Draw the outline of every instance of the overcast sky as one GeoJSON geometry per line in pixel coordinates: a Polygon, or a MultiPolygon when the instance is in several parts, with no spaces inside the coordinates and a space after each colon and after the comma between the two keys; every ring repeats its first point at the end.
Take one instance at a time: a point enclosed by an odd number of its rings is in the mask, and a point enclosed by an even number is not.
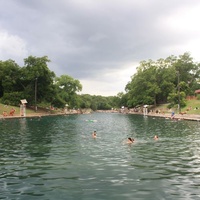
{"type": "Polygon", "coordinates": [[[20,66],[24,66],[24,59],[31,55],[38,57],[47,56],[52,61],[47,65],[51,71],[54,71],[57,76],[64,75],[69,75],[80,81],[83,87],[82,93],[86,94],[107,96],[116,95],[120,92],[124,92],[125,85],[131,80],[131,76],[136,72],[136,68],[142,60],[165,58],[171,55],[179,56],[185,52],[189,52],[196,62],[200,62],[200,28],[199,24],[200,14],[200,0],[135,0],[0,0],[0,60],[4,61],[8,59],[15,60],[20,66]]]}

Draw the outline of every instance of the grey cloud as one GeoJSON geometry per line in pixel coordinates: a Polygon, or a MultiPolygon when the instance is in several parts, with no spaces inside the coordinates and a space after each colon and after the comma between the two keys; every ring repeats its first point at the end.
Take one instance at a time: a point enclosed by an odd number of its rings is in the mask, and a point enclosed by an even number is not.
{"type": "MultiPolygon", "coordinates": [[[[167,29],[165,19],[169,16],[176,12],[176,10],[182,7],[192,7],[191,1],[185,0],[170,1],[150,0],[135,0],[131,1],[127,0],[122,1],[116,0],[99,0],[95,1],[91,0],[60,0],[56,1],[38,0],[31,0],[27,1],[21,0],[2,0],[0,4],[0,27],[6,30],[11,34],[19,36],[26,42],[28,55],[41,56],[47,55],[52,62],[50,64],[51,69],[58,75],[67,74],[80,79],[95,79],[95,77],[102,77],[102,81],[107,70],[123,70],[126,63],[138,62],[145,59],[155,59],[167,56],[164,49],[170,45],[181,44],[184,39],[188,37],[167,29]]],[[[198,0],[194,0],[192,4],[198,4],[198,0]]]]}

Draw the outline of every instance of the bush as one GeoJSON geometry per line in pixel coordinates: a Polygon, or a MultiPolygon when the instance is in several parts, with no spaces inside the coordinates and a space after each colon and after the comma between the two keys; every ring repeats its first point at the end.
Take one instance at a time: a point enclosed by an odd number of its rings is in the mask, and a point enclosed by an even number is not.
{"type": "Polygon", "coordinates": [[[14,92],[10,93],[4,93],[4,95],[1,99],[1,103],[8,105],[18,106],[20,104],[20,100],[23,99],[27,99],[24,97],[24,93],[22,92],[14,92]]]}

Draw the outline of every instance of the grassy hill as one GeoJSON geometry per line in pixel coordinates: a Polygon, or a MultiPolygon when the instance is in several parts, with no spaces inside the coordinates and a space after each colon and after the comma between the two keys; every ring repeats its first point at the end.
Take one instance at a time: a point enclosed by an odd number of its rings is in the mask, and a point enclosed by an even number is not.
{"type": "MultiPolygon", "coordinates": [[[[2,115],[5,110],[9,116],[9,114],[12,108],[14,108],[16,110],[14,115],[20,115],[20,107],[18,106],[19,107],[15,106],[5,105],[0,103],[0,115],[2,115]]],[[[35,113],[36,112],[32,109],[26,108],[26,114],[29,115],[34,115],[35,113]]],[[[45,113],[43,114],[47,113],[47,111],[39,109],[38,109],[37,113],[41,113],[41,114],[45,113]]]]}
{"type": "MultiPolygon", "coordinates": [[[[188,114],[199,114],[200,116],[200,100],[187,100],[186,102],[186,106],[183,108],[181,108],[181,112],[186,112],[188,114]]],[[[172,112],[167,108],[168,104],[161,104],[163,105],[159,105],[155,108],[153,109],[157,110],[155,109],[167,112],[172,112]]],[[[173,111],[178,112],[178,108],[172,108],[172,110],[175,110],[173,111]]]]}

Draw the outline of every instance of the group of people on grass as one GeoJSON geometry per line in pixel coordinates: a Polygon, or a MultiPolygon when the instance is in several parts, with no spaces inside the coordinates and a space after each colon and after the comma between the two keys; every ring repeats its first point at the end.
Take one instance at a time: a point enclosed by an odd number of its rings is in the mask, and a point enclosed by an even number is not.
{"type": "MultiPolygon", "coordinates": [[[[127,144],[131,144],[135,142],[134,138],[129,137],[126,142],[127,144]]],[[[95,130],[92,134],[92,137],[95,138],[97,137],[97,134],[95,130]]],[[[154,137],[154,140],[158,140],[158,136],[156,134],[154,137]]]]}
{"type": "Polygon", "coordinates": [[[13,116],[16,110],[13,108],[12,108],[9,113],[8,115],[7,111],[3,111],[3,116],[5,117],[9,115],[9,116],[13,116]]]}

